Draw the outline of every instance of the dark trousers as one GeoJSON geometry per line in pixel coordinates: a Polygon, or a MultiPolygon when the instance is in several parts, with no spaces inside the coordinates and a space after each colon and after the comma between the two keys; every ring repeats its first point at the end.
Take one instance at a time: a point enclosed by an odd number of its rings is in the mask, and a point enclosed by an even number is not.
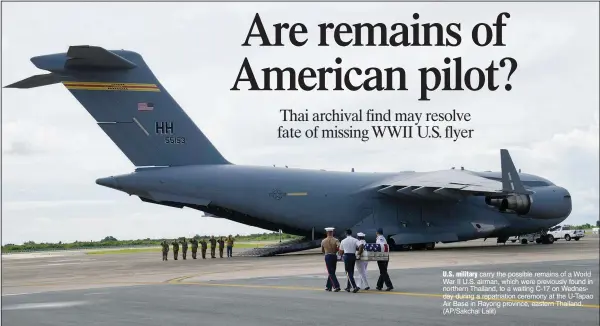
{"type": "Polygon", "coordinates": [[[356,255],[353,253],[344,253],[344,260],[345,270],[347,273],[347,284],[346,289],[352,288],[353,289],[357,288],[354,278],[354,271],[356,260],[356,255]]]}
{"type": "Polygon", "coordinates": [[[201,251],[202,258],[205,259],[206,257],[206,253],[207,249],[206,248],[202,248],[201,251]]]}
{"type": "Polygon", "coordinates": [[[227,246],[227,257],[232,257],[232,246],[227,246]]]}
{"type": "Polygon", "coordinates": [[[223,253],[224,249],[223,247],[219,247],[219,254],[220,258],[223,258],[223,253]]]}
{"type": "Polygon", "coordinates": [[[184,260],[186,260],[187,252],[187,248],[185,248],[184,250],[183,248],[182,256],[184,260]]]}
{"type": "Polygon", "coordinates": [[[169,260],[167,259],[168,257],[168,253],[167,251],[163,251],[162,253],[162,257],[163,261],[169,260]]]}
{"type": "Polygon", "coordinates": [[[326,286],[327,289],[332,289],[332,287],[335,289],[339,289],[340,287],[338,280],[335,273],[336,273],[337,261],[337,256],[334,254],[326,254],[325,257],[326,268],[328,273],[328,276],[326,286]]]}
{"type": "Polygon", "coordinates": [[[385,282],[386,287],[391,288],[393,288],[392,283],[387,270],[388,266],[388,261],[377,261],[378,267],[379,267],[380,275],[377,282],[377,288],[382,288],[385,282]]]}
{"type": "Polygon", "coordinates": [[[212,247],[210,248],[211,252],[211,258],[216,258],[216,253],[215,255],[216,248],[214,247],[212,247]]]}
{"type": "Polygon", "coordinates": [[[175,260],[179,259],[178,258],[178,250],[175,250],[173,251],[174,259],[175,260]]]}
{"type": "Polygon", "coordinates": [[[195,259],[196,259],[197,255],[197,249],[192,249],[192,258],[195,259]]]}

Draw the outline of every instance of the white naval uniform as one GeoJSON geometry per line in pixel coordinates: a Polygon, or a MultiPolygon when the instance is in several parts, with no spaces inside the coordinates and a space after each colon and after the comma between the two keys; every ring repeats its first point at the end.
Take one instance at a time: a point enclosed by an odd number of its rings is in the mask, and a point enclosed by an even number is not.
{"type": "MultiPolygon", "coordinates": [[[[360,260],[356,260],[357,271],[359,276],[357,280],[357,286],[360,288],[364,289],[368,287],[369,287],[369,285],[367,279],[367,271],[368,261],[359,259],[360,260]]],[[[364,240],[359,240],[358,245],[366,245],[366,241],[363,239],[364,240]]],[[[358,254],[357,257],[358,259],[358,254]]]]}

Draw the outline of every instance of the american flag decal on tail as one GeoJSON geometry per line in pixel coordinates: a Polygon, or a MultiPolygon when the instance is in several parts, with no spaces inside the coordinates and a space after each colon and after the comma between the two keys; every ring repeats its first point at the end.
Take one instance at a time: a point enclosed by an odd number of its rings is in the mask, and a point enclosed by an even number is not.
{"type": "Polygon", "coordinates": [[[144,102],[142,103],[138,103],[138,111],[152,111],[154,108],[154,104],[149,102],[144,102]]]}

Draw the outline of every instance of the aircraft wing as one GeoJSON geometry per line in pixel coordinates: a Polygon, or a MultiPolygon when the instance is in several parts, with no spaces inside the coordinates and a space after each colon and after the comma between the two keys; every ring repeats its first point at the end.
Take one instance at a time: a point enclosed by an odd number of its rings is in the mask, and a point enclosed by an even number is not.
{"type": "Polygon", "coordinates": [[[398,197],[409,197],[433,200],[449,200],[458,201],[470,196],[488,196],[512,194],[528,194],[532,193],[524,188],[507,150],[501,149],[501,155],[502,177],[501,181],[492,180],[478,176],[468,171],[460,170],[446,170],[402,176],[398,178],[386,180],[382,183],[378,192],[388,195],[398,197]]]}

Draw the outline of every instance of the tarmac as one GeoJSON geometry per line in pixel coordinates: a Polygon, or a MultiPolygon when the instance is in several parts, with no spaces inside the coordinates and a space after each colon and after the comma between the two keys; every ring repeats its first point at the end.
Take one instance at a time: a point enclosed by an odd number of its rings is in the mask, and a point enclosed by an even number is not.
{"type": "MultiPolygon", "coordinates": [[[[597,236],[590,236],[578,241],[558,241],[551,245],[531,244],[526,245],[516,244],[497,245],[494,239],[439,245],[432,251],[393,252],[390,256],[389,271],[395,290],[388,292],[374,290],[378,274],[377,263],[370,262],[368,270],[371,290],[354,293],[324,291],[326,277],[323,259],[317,250],[274,257],[239,257],[227,258],[192,259],[189,251],[187,259],[174,261],[171,252],[168,261],[162,262],[160,253],[88,255],[83,252],[40,254],[2,255],[2,323],[8,325],[184,325],[198,324],[279,326],[284,325],[561,325],[569,324],[599,325],[599,240],[597,236]],[[562,273],[591,271],[591,275],[535,278],[541,280],[582,280],[584,284],[570,285],[579,287],[566,291],[560,286],[542,284],[538,290],[518,293],[529,297],[489,297],[473,300],[456,298],[457,293],[443,279],[461,279],[463,283],[485,278],[481,272],[525,273],[548,272],[562,273]],[[479,276],[444,277],[461,271],[477,272],[479,276]],[[553,294],[565,295],[561,300],[578,306],[558,306],[553,294]],[[583,293],[587,297],[575,297],[574,293],[583,293]],[[467,303],[467,307],[456,306],[467,303]]],[[[338,263],[337,274],[343,289],[347,281],[342,264],[338,263]]],[[[480,289],[459,292],[463,294],[506,294],[501,291],[495,293],[480,289]]],[[[520,278],[521,273],[509,279],[520,278]]]]}

